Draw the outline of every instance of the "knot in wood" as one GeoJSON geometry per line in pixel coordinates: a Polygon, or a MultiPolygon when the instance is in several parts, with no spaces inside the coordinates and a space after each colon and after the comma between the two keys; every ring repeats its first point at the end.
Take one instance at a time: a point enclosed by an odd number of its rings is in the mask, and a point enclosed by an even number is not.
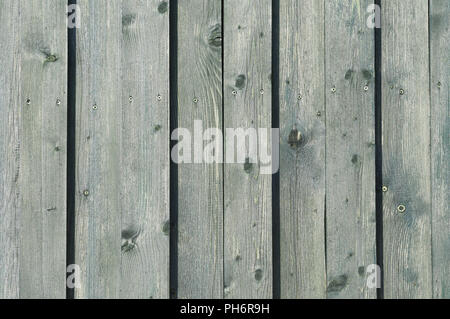
{"type": "Polygon", "coordinates": [[[302,138],[302,134],[295,128],[291,130],[291,131],[288,138],[288,143],[292,148],[296,148],[297,147],[301,144],[302,138]]]}

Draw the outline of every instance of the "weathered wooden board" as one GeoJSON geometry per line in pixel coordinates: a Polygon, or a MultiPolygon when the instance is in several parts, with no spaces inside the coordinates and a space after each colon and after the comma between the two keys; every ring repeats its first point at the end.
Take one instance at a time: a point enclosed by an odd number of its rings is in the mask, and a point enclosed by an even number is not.
{"type": "Polygon", "coordinates": [[[169,168],[170,164],[169,151],[169,19],[168,2],[156,0],[122,0],[122,49],[121,53],[122,63],[122,116],[121,133],[122,143],[120,171],[121,175],[120,199],[122,219],[122,250],[120,298],[169,298],[169,168]]]}
{"type": "Polygon", "coordinates": [[[430,0],[430,45],[431,79],[431,172],[432,238],[433,298],[450,298],[450,238],[449,234],[450,224],[448,185],[450,179],[449,162],[450,153],[449,136],[450,131],[449,114],[450,62],[450,41],[449,24],[450,4],[449,0],[430,0]]]}
{"type": "Polygon", "coordinates": [[[0,298],[64,298],[66,289],[65,281],[66,271],[66,144],[67,113],[66,100],[67,78],[67,33],[65,16],[66,12],[65,3],[54,0],[43,3],[37,0],[22,2],[6,0],[0,3],[0,43],[5,54],[0,61],[0,108],[2,115],[0,121],[0,252],[0,298]]]}
{"type": "MultiPolygon", "coordinates": [[[[221,298],[223,294],[223,172],[221,164],[208,164],[203,161],[203,143],[192,143],[191,151],[179,144],[174,152],[180,151],[186,159],[178,167],[178,298],[221,298]]],[[[206,1],[202,0],[178,1],[178,126],[191,132],[192,138],[202,138],[203,130],[222,127],[222,51],[221,0],[206,1]]],[[[217,151],[221,150],[221,137],[216,135],[217,151]]],[[[178,140],[183,141],[188,136],[183,136],[178,140]]],[[[175,133],[172,138],[178,138],[175,133]]],[[[183,161],[181,155],[178,160],[183,161]]]]}
{"type": "Polygon", "coordinates": [[[384,290],[385,298],[430,298],[432,294],[431,243],[430,126],[429,62],[428,39],[428,2],[412,0],[382,1],[382,121],[383,183],[387,188],[383,198],[383,239],[384,269],[384,290]]]}
{"type": "Polygon", "coordinates": [[[281,298],[324,298],[326,294],[325,244],[325,130],[324,69],[324,1],[306,1],[284,0],[280,2],[280,165],[280,256],[281,298]],[[291,131],[293,135],[301,133],[301,140],[290,140],[291,131]]]}
{"type": "MultiPolygon", "coordinates": [[[[272,298],[272,267],[272,175],[268,174],[261,174],[261,161],[252,164],[253,159],[248,155],[241,163],[224,165],[224,286],[226,298],[272,298]]],[[[270,133],[271,123],[271,92],[272,2],[268,0],[258,1],[258,5],[249,0],[224,1],[224,127],[236,129],[263,128],[267,136],[267,141],[271,147],[270,133]]],[[[245,149],[238,149],[225,142],[225,158],[229,152],[233,152],[237,161],[245,149]]],[[[225,139],[234,142],[233,136],[225,131],[225,139]]],[[[263,142],[263,138],[258,131],[257,138],[259,142],[263,142]]],[[[269,148],[263,144],[264,152],[269,148]]],[[[261,147],[256,146],[260,152],[261,147]]],[[[251,147],[246,145],[247,150],[251,147]]]]}
{"type": "Polygon", "coordinates": [[[325,2],[325,15],[326,114],[326,234],[327,298],[376,298],[376,289],[366,287],[366,267],[376,263],[375,175],[375,135],[374,98],[375,87],[374,82],[374,30],[366,26],[366,9],[373,1],[334,0],[325,2]]]}
{"type": "Polygon", "coordinates": [[[121,171],[121,154],[122,134],[121,121],[124,109],[129,110],[134,106],[123,105],[121,81],[121,51],[122,19],[121,1],[97,0],[99,1],[78,1],[82,17],[81,28],[77,29],[76,110],[76,152],[75,247],[75,263],[81,267],[81,288],[75,290],[75,298],[119,298],[121,258],[121,191],[120,187],[121,171]]]}

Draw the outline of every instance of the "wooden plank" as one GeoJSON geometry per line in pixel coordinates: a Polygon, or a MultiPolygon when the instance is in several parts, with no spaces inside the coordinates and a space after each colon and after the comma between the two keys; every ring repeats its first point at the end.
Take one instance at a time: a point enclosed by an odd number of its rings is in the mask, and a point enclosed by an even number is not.
{"type": "Polygon", "coordinates": [[[82,17],[81,28],[77,30],[77,43],[76,124],[76,158],[75,241],[75,263],[81,267],[81,288],[75,290],[75,298],[119,298],[121,254],[120,168],[122,107],[129,109],[130,105],[122,106],[122,92],[120,82],[121,57],[120,52],[122,28],[121,1],[100,1],[79,1],[82,17]]]}
{"type": "Polygon", "coordinates": [[[450,241],[449,233],[450,225],[450,214],[448,206],[449,200],[448,192],[449,172],[449,130],[450,126],[449,119],[449,101],[450,71],[449,67],[450,55],[450,41],[449,24],[450,2],[446,0],[430,0],[430,37],[431,89],[431,184],[432,196],[431,200],[432,210],[432,239],[433,297],[450,299],[450,291],[450,241]]]}
{"type": "Polygon", "coordinates": [[[169,137],[169,21],[168,2],[156,0],[127,0],[122,2],[122,106],[122,116],[121,189],[122,237],[122,249],[120,298],[169,298],[169,137]]]}
{"type": "Polygon", "coordinates": [[[19,291],[20,285],[18,252],[19,254],[20,219],[20,207],[19,202],[20,192],[18,176],[20,165],[20,138],[19,133],[21,116],[21,112],[15,110],[21,110],[20,99],[20,54],[18,48],[20,41],[20,31],[19,6],[17,1],[9,0],[0,2],[0,42],[4,55],[0,61],[0,108],[1,115],[0,120],[0,265],[0,299],[19,298],[19,291]]]}
{"type": "MultiPolygon", "coordinates": [[[[223,294],[223,175],[221,164],[180,163],[178,169],[178,298],[221,298],[223,294]]],[[[180,128],[188,129],[192,136],[202,134],[194,132],[194,120],[202,121],[203,130],[222,127],[222,62],[221,1],[192,0],[178,2],[178,123],[180,128]]],[[[202,163],[203,151],[194,145],[191,152],[186,149],[182,151],[193,161],[195,156],[202,163]]],[[[220,142],[220,136],[215,139],[220,142]]]]}
{"type": "Polygon", "coordinates": [[[366,267],[376,263],[375,177],[375,137],[374,94],[375,90],[374,71],[374,30],[366,26],[366,9],[373,1],[336,0],[325,1],[326,101],[326,232],[327,298],[376,298],[376,289],[366,287],[366,267]]]}
{"type": "MultiPolygon", "coordinates": [[[[272,186],[272,176],[260,174],[260,163],[251,163],[249,158],[248,163],[228,164],[224,167],[224,259],[225,269],[224,284],[226,298],[272,298],[272,186]]],[[[267,0],[259,1],[257,6],[252,0],[233,0],[224,2],[224,127],[236,129],[261,128],[271,128],[271,89],[272,1],[267,0]]],[[[232,151],[234,146],[225,145],[225,156],[232,151]]],[[[225,131],[226,138],[231,140],[232,136],[225,131]]],[[[237,150],[238,155],[242,155],[243,150],[237,150]]],[[[259,132],[257,140],[262,140],[259,132]]],[[[272,143],[269,136],[268,142],[272,143]]]]}
{"type": "Polygon", "coordinates": [[[382,104],[383,184],[388,188],[383,197],[383,220],[384,290],[385,298],[430,298],[432,294],[431,243],[430,144],[430,103],[429,80],[428,21],[428,2],[411,0],[383,1],[382,6],[382,104]]]}
{"type": "Polygon", "coordinates": [[[8,29],[1,30],[0,42],[5,52],[5,58],[1,60],[0,108],[2,112],[0,140],[1,154],[0,174],[1,184],[0,262],[2,265],[0,273],[0,298],[64,298],[66,287],[65,283],[66,271],[66,139],[67,33],[65,11],[65,4],[56,0],[43,3],[37,0],[22,2],[6,0],[0,4],[1,25],[8,29]]]}
{"type": "Polygon", "coordinates": [[[280,161],[280,254],[281,298],[324,298],[326,294],[325,244],[325,125],[324,76],[324,1],[297,1],[283,0],[280,5],[280,161]],[[298,144],[288,140],[291,133],[300,132],[302,137],[298,144]]]}

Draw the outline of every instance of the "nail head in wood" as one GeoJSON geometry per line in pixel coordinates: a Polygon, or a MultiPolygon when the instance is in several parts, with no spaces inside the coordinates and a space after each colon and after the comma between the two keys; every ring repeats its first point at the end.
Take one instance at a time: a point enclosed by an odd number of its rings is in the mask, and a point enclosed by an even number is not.
{"type": "Polygon", "coordinates": [[[397,211],[400,213],[405,213],[406,209],[405,205],[401,204],[399,206],[398,204],[397,211]]]}

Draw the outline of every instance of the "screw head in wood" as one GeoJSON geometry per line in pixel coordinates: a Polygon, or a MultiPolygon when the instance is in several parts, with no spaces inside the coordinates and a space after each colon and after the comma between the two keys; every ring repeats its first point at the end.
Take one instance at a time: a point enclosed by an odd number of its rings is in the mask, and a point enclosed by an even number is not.
{"type": "Polygon", "coordinates": [[[61,105],[61,100],[58,98],[56,101],[56,105],[61,105]]]}
{"type": "Polygon", "coordinates": [[[235,90],[233,90],[232,93],[232,95],[237,95],[237,91],[235,90]]]}
{"type": "Polygon", "coordinates": [[[331,90],[332,93],[336,93],[336,89],[334,86],[331,90]]]}
{"type": "Polygon", "coordinates": [[[83,194],[85,197],[89,196],[90,192],[89,194],[89,189],[88,191],[87,189],[83,191],[83,194]]]}
{"type": "Polygon", "coordinates": [[[31,104],[31,99],[29,98],[26,99],[26,104],[29,105],[31,104]]]}
{"type": "Polygon", "coordinates": [[[369,89],[370,88],[366,85],[365,87],[364,85],[364,91],[368,91],[369,89]]]}
{"type": "Polygon", "coordinates": [[[193,103],[198,103],[199,99],[195,97],[193,100],[193,103]]]}
{"type": "Polygon", "coordinates": [[[388,187],[386,186],[382,186],[382,192],[387,192],[388,191],[388,187]]]}
{"type": "Polygon", "coordinates": [[[298,100],[302,100],[303,97],[300,93],[297,98],[298,100]]]}
{"type": "Polygon", "coordinates": [[[264,94],[264,90],[262,88],[260,91],[261,96],[262,95],[264,94]]]}
{"type": "Polygon", "coordinates": [[[162,100],[162,96],[158,94],[157,96],[157,100],[160,101],[162,100]]]}
{"type": "Polygon", "coordinates": [[[131,104],[134,100],[133,96],[129,96],[129,101],[131,104]]]}
{"type": "Polygon", "coordinates": [[[93,110],[97,110],[98,108],[97,104],[95,104],[92,106],[93,110]]]}
{"type": "Polygon", "coordinates": [[[440,80],[437,84],[438,88],[440,88],[442,84],[441,84],[440,80]]]}
{"type": "Polygon", "coordinates": [[[321,111],[319,111],[315,114],[319,117],[322,115],[321,111]]]}
{"type": "Polygon", "coordinates": [[[400,89],[399,92],[400,95],[404,95],[405,93],[404,89],[400,89]]]}
{"type": "Polygon", "coordinates": [[[397,210],[399,213],[403,213],[407,210],[406,209],[405,205],[400,204],[399,206],[398,204],[397,210]]]}

